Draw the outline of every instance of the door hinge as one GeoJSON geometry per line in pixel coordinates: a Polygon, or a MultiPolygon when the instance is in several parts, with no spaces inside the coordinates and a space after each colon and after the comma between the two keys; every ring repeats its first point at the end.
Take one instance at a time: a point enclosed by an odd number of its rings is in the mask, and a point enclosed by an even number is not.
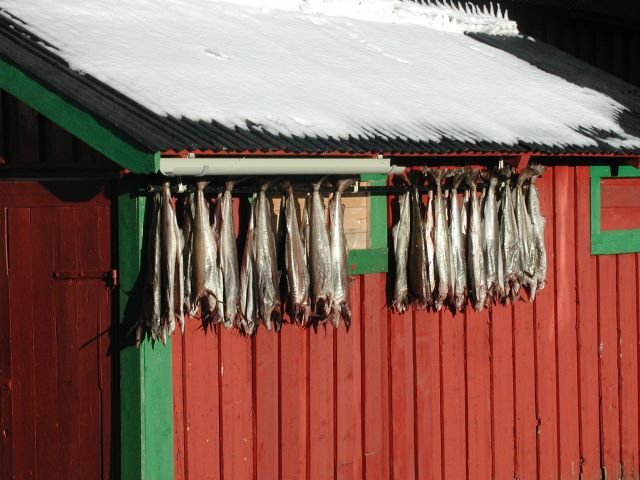
{"type": "Polygon", "coordinates": [[[77,271],[57,272],[53,272],[53,278],[57,280],[89,280],[102,279],[107,287],[112,288],[116,288],[118,285],[118,271],[115,269],[107,271],[77,271]]]}

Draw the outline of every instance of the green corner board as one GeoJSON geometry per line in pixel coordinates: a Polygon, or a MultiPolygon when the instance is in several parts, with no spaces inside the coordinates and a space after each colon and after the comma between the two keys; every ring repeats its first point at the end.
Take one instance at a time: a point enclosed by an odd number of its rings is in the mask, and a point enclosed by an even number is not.
{"type": "Polygon", "coordinates": [[[104,155],[111,160],[134,173],[155,173],[159,170],[160,152],[151,153],[142,151],[132,145],[104,126],[93,116],[73,105],[10,63],[0,59],[0,88],[4,90],[104,155]]]}
{"type": "Polygon", "coordinates": [[[590,174],[591,180],[591,252],[593,255],[606,254],[616,254],[640,252],[640,229],[601,231],[601,182],[602,178],[619,178],[640,177],[640,170],[634,167],[625,165],[618,167],[617,175],[614,175],[609,166],[592,166],[590,174]]]}
{"type": "MultiPolygon", "coordinates": [[[[126,480],[151,479],[156,480],[172,480],[174,475],[172,354],[171,339],[167,340],[167,346],[156,344],[147,339],[139,347],[123,345],[120,351],[120,431],[121,479],[126,480]]],[[[142,258],[143,230],[145,211],[145,196],[131,196],[132,182],[123,181],[118,197],[119,259],[120,276],[119,297],[121,339],[136,321],[139,309],[140,289],[139,275],[142,258]]]]}

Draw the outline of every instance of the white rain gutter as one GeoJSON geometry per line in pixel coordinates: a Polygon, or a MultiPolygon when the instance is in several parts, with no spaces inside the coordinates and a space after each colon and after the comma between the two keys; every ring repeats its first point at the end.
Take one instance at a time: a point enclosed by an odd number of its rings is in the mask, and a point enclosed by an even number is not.
{"type": "Polygon", "coordinates": [[[212,158],[196,157],[183,158],[167,157],[160,158],[160,172],[167,176],[199,176],[260,175],[345,175],[368,174],[398,174],[404,172],[405,167],[390,165],[390,159],[381,156],[372,158],[352,157],[219,157],[212,158]]]}

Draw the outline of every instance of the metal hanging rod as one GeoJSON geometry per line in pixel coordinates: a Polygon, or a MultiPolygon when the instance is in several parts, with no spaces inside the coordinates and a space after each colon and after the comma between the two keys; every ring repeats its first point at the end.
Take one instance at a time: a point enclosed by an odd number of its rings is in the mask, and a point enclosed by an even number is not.
{"type": "MultiPolygon", "coordinates": [[[[387,195],[402,194],[411,190],[411,186],[372,186],[354,185],[343,192],[343,195],[387,195]]],[[[237,196],[250,196],[260,191],[260,189],[254,186],[238,186],[233,188],[232,195],[237,196]]],[[[196,192],[195,186],[184,186],[180,188],[172,186],[171,189],[172,193],[178,195],[196,192]]],[[[215,194],[224,192],[226,188],[222,185],[208,186],[203,191],[208,194],[215,194]]],[[[297,194],[303,194],[312,192],[311,187],[307,185],[303,186],[294,186],[293,191],[297,194]]],[[[153,193],[162,191],[162,185],[149,185],[144,193],[153,193]]],[[[285,192],[283,188],[275,186],[268,189],[266,193],[273,194],[282,194],[285,192]]],[[[424,193],[428,193],[433,191],[434,187],[420,186],[417,192],[424,193]]],[[[328,187],[322,187],[319,192],[327,194],[333,193],[335,189],[328,187]]],[[[456,190],[460,192],[470,189],[466,184],[462,184],[456,190]]],[[[483,189],[486,182],[480,182],[478,185],[478,190],[483,189]]]]}

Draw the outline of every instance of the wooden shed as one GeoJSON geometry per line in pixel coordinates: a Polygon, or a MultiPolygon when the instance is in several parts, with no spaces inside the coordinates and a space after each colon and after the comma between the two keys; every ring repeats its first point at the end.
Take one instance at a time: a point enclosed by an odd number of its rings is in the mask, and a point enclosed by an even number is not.
{"type": "MultiPolygon", "coordinates": [[[[640,330],[640,100],[637,89],[548,45],[520,36],[502,12],[469,11],[445,5],[413,5],[405,17],[370,17],[357,8],[338,18],[333,11],[293,11],[214,2],[216,27],[242,33],[244,41],[217,49],[198,38],[202,2],[133,2],[126,12],[101,0],[60,5],[43,0],[1,0],[0,5],[0,319],[0,472],[1,478],[246,479],[298,478],[493,479],[640,478],[640,330]],[[490,168],[502,162],[521,170],[534,161],[548,168],[537,183],[546,220],[547,284],[535,300],[464,312],[413,310],[400,314],[389,309],[393,259],[390,227],[398,221],[394,194],[365,196],[350,258],[352,328],[305,329],[286,323],[280,332],[261,330],[249,337],[221,328],[208,331],[193,317],[163,345],[148,338],[134,345],[143,291],[148,187],[178,174],[186,184],[195,180],[179,165],[195,165],[211,176],[229,159],[270,164],[294,159],[318,174],[326,162],[381,161],[408,168],[472,166],[490,168]],[[307,49],[309,65],[334,61],[344,47],[346,71],[296,70],[298,78],[280,64],[281,78],[258,75],[210,81],[252,85],[240,99],[247,111],[212,110],[211,117],[180,115],[172,89],[193,93],[195,108],[216,92],[187,84],[202,71],[188,72],[173,49],[162,51],[177,66],[168,69],[164,58],[136,54],[136,39],[152,38],[165,49],[164,37],[186,39],[191,24],[199,53],[220,63],[242,60],[244,42],[259,52],[249,62],[262,62],[261,48],[276,50],[289,33],[300,39],[283,50],[307,49]],[[272,90],[278,103],[305,102],[298,87],[316,77],[329,81],[334,74],[340,97],[316,102],[311,110],[246,114],[272,90]],[[441,92],[430,92],[434,110],[456,121],[442,123],[427,110],[420,122],[386,123],[421,111],[420,82],[440,78],[441,92]],[[348,123],[322,124],[322,114],[364,102],[369,110],[352,109],[348,123]],[[152,90],[162,74],[167,96],[142,94],[134,85],[147,82],[152,90]],[[184,23],[173,32],[159,20],[176,14],[178,8],[184,23]],[[491,103],[474,103],[476,86],[483,93],[500,93],[491,103]],[[411,74],[424,62],[432,78],[411,74]],[[385,103],[384,93],[389,89],[399,104],[385,103]],[[278,33],[261,46],[264,31],[278,33]],[[135,8],[144,9],[148,22],[141,22],[135,8]],[[507,77],[518,84],[491,84],[507,77]],[[442,30],[443,17],[453,25],[442,30]]],[[[244,197],[234,198],[236,231],[241,232],[247,216],[244,197]]],[[[361,170],[362,185],[386,186],[388,176],[361,170]]]]}

